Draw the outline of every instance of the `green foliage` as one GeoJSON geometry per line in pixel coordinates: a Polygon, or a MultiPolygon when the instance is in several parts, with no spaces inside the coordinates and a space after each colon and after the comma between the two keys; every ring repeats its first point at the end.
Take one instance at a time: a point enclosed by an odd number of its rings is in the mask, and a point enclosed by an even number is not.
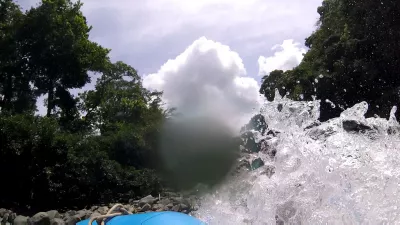
{"type": "Polygon", "coordinates": [[[325,0],[318,9],[319,16],[318,29],[306,39],[305,44],[310,48],[300,65],[292,70],[286,71],[275,71],[264,78],[260,93],[264,94],[268,99],[272,100],[275,87],[282,93],[288,92],[290,98],[299,99],[299,93],[303,94],[304,100],[311,100],[313,95],[322,100],[321,105],[321,121],[337,116],[343,109],[361,101],[366,101],[370,104],[368,116],[376,114],[387,118],[391,107],[400,102],[398,93],[400,85],[399,73],[400,65],[398,54],[395,49],[399,49],[400,45],[398,41],[400,34],[399,26],[400,22],[400,2],[393,0],[378,1],[368,0],[362,2],[351,0],[325,0]],[[327,98],[340,107],[331,108],[330,104],[324,102],[327,98]]]}
{"type": "Polygon", "coordinates": [[[39,94],[48,94],[47,112],[47,116],[51,115],[56,106],[69,110],[74,107],[72,96],[65,94],[71,88],[80,88],[90,81],[87,71],[101,71],[107,59],[108,50],[89,40],[89,32],[91,28],[87,25],[86,20],[80,11],[82,4],[79,2],[73,3],[69,0],[43,0],[41,4],[37,8],[33,8],[28,11],[21,30],[21,38],[23,42],[22,50],[25,56],[28,60],[28,69],[32,77],[32,81],[39,94]]]}
{"type": "Polygon", "coordinates": [[[99,80],[94,90],[88,91],[81,95],[82,102],[81,109],[87,112],[84,118],[87,123],[92,124],[94,130],[99,131],[101,135],[105,136],[113,140],[114,145],[109,156],[125,165],[134,166],[138,168],[153,163],[147,159],[152,159],[155,153],[153,150],[157,148],[157,140],[158,130],[164,119],[163,111],[160,107],[160,93],[153,93],[143,88],[139,77],[133,68],[121,62],[109,65],[107,70],[99,80]]]}
{"type": "Polygon", "coordinates": [[[161,109],[161,93],[151,92],[143,88],[140,78],[134,68],[122,62],[111,63],[108,56],[109,50],[89,40],[89,27],[80,9],[82,5],[80,2],[74,3],[68,0],[43,0],[40,5],[23,13],[12,0],[0,0],[0,163],[0,171],[5,171],[1,178],[0,193],[4,193],[0,201],[3,207],[34,211],[58,208],[81,208],[91,204],[106,203],[113,201],[123,202],[133,198],[151,194],[157,194],[162,191],[162,184],[156,172],[159,128],[171,111],[161,109]],[[88,72],[98,72],[101,76],[93,90],[87,91],[78,97],[72,95],[69,90],[82,87],[90,80],[88,72]],[[48,94],[47,116],[34,116],[36,99],[43,94],[48,94]]]}
{"type": "Polygon", "coordinates": [[[1,140],[0,163],[0,171],[10,171],[2,176],[3,183],[0,187],[1,193],[7,193],[0,201],[2,206],[24,208],[28,205],[35,209],[47,210],[52,207],[84,207],[86,204],[122,200],[123,201],[138,195],[141,196],[162,191],[159,179],[152,170],[148,169],[137,170],[135,167],[122,165],[119,161],[110,159],[109,155],[115,145],[114,140],[101,136],[84,136],[63,132],[54,118],[36,117],[28,115],[17,115],[15,116],[4,116],[0,118],[0,136],[1,140]]]}
{"type": "Polygon", "coordinates": [[[2,112],[15,113],[29,112],[32,113],[35,109],[35,96],[33,91],[29,84],[30,80],[30,75],[26,71],[26,59],[21,51],[21,42],[17,41],[17,38],[25,16],[17,5],[10,0],[0,0],[0,79],[0,106],[2,112]]]}

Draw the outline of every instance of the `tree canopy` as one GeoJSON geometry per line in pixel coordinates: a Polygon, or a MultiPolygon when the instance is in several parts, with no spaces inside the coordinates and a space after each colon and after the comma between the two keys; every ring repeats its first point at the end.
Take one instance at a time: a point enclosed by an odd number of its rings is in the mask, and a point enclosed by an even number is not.
{"type": "Polygon", "coordinates": [[[393,0],[376,1],[372,0],[361,1],[349,0],[324,0],[318,10],[320,17],[317,23],[317,30],[305,39],[305,44],[309,49],[299,66],[287,71],[274,71],[263,77],[260,92],[271,100],[274,95],[275,87],[279,90],[281,94],[289,93],[288,97],[297,100],[311,100],[313,96],[321,100],[321,120],[325,120],[339,115],[343,109],[362,101],[367,101],[369,105],[368,116],[378,115],[382,117],[388,117],[392,106],[396,105],[400,102],[399,95],[400,79],[399,74],[400,68],[398,51],[400,44],[397,40],[400,36],[400,2],[393,0]],[[338,107],[332,108],[330,103],[325,102],[326,98],[335,103],[338,107]]]}
{"type": "Polygon", "coordinates": [[[22,210],[47,210],[52,207],[61,208],[67,207],[74,208],[96,203],[125,200],[150,194],[158,194],[162,189],[162,183],[155,171],[157,162],[154,158],[156,153],[159,129],[167,115],[161,107],[161,93],[149,91],[143,87],[141,79],[134,68],[123,62],[111,62],[108,55],[110,50],[90,40],[89,35],[91,28],[80,10],[82,3],[68,0],[43,0],[38,6],[22,12],[19,6],[11,0],[0,0],[0,79],[0,171],[9,171],[2,176],[1,193],[8,193],[0,199],[0,206],[22,210]],[[90,82],[90,75],[96,73],[100,76],[96,83],[94,90],[88,90],[77,96],[72,94],[71,89],[80,88],[90,82]],[[45,116],[35,115],[37,98],[47,94],[47,112],[45,116]]]}

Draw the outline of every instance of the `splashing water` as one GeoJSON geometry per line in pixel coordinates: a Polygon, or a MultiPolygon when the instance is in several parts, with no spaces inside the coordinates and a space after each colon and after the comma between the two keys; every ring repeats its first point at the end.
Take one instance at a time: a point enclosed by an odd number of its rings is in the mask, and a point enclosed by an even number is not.
{"type": "Polygon", "coordinates": [[[272,158],[264,151],[255,154],[265,162],[265,166],[253,171],[247,171],[231,177],[217,189],[203,197],[200,208],[194,215],[208,224],[248,224],[254,225],[277,224],[391,224],[400,223],[400,151],[399,124],[394,116],[396,110],[394,106],[389,119],[364,117],[369,105],[364,101],[343,112],[340,117],[321,123],[317,119],[319,115],[319,101],[297,102],[283,98],[277,93],[274,101],[265,103],[261,112],[264,116],[270,130],[279,131],[279,135],[266,137],[256,132],[258,141],[265,140],[269,148],[276,148],[276,155],[272,158]],[[266,175],[268,171],[273,171],[271,176],[266,175]]]}

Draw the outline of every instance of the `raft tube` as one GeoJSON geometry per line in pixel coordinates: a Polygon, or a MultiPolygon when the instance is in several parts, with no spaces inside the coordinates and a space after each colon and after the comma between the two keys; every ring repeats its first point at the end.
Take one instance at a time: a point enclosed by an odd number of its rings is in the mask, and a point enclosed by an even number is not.
{"type": "MultiPolygon", "coordinates": [[[[151,212],[138,214],[124,215],[113,217],[106,221],[106,225],[207,225],[199,220],[191,216],[182,213],[167,211],[163,212],[151,212]]],[[[77,225],[88,225],[89,219],[87,219],[77,223],[77,225]]],[[[97,225],[97,221],[93,221],[92,225],[97,225]]]]}

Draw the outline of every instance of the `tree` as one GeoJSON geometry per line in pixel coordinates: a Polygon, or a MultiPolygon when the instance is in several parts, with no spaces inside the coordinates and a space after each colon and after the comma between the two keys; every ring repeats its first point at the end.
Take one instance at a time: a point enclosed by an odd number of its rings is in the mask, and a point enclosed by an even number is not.
{"type": "Polygon", "coordinates": [[[0,186],[0,193],[8,193],[0,199],[1,205],[23,214],[53,209],[80,208],[92,204],[127,201],[131,198],[160,193],[162,189],[161,181],[155,172],[159,127],[172,112],[161,109],[161,93],[149,91],[143,88],[140,78],[134,68],[122,62],[110,63],[107,50],[88,39],[90,28],[80,10],[81,2],[73,3],[68,0],[43,0],[41,5],[23,14],[18,5],[9,0],[0,0],[0,171],[8,171],[1,179],[10,183],[0,186]],[[81,87],[89,81],[88,71],[102,73],[95,89],[84,93],[80,98],[72,95],[68,89],[81,87]],[[46,117],[33,115],[37,96],[48,93],[48,110],[46,117]]]}
{"type": "Polygon", "coordinates": [[[10,0],[0,0],[0,82],[0,107],[2,113],[21,113],[25,111],[29,111],[32,113],[35,109],[35,95],[29,83],[30,81],[30,77],[26,70],[26,59],[20,50],[21,50],[21,42],[18,41],[19,30],[25,17],[18,6],[10,0]]]}
{"type": "Polygon", "coordinates": [[[47,107],[47,116],[51,116],[56,106],[59,106],[67,111],[74,107],[73,100],[70,95],[65,94],[70,88],[82,88],[90,79],[87,71],[102,71],[107,60],[108,50],[89,40],[89,33],[92,28],[88,26],[85,18],[80,10],[82,3],[79,2],[73,3],[69,0],[43,0],[40,6],[31,9],[27,12],[25,22],[22,29],[22,38],[24,42],[22,49],[28,60],[29,70],[33,77],[33,83],[38,90],[39,94],[48,94],[47,107]]]}
{"type": "Polygon", "coordinates": [[[107,136],[113,139],[114,147],[111,147],[112,151],[110,153],[112,158],[124,164],[141,168],[145,165],[149,165],[149,161],[144,162],[144,158],[148,159],[152,149],[156,149],[157,135],[157,127],[160,126],[164,119],[163,111],[160,106],[160,93],[156,92],[151,92],[144,88],[138,75],[135,69],[122,62],[118,62],[109,65],[106,70],[96,84],[95,90],[87,91],[81,95],[82,101],[81,109],[86,112],[84,119],[89,124],[103,136],[107,136]]]}
{"type": "Polygon", "coordinates": [[[391,107],[400,102],[399,92],[400,84],[399,74],[400,68],[398,52],[394,50],[399,48],[400,44],[397,40],[400,36],[399,26],[400,22],[400,15],[396,12],[400,11],[400,2],[393,0],[378,1],[368,0],[360,2],[353,0],[325,0],[318,9],[319,17],[317,30],[306,39],[305,43],[309,50],[305,55],[300,65],[292,70],[286,71],[280,76],[270,76],[263,80],[263,85],[260,92],[267,95],[272,87],[282,89],[284,86],[289,93],[288,97],[296,99],[301,92],[306,100],[311,100],[313,94],[321,101],[321,121],[338,116],[343,109],[351,106],[361,101],[366,101],[370,103],[367,117],[377,114],[383,117],[388,117],[391,107]],[[335,103],[338,107],[332,108],[330,104],[325,102],[326,98],[335,103]]]}

